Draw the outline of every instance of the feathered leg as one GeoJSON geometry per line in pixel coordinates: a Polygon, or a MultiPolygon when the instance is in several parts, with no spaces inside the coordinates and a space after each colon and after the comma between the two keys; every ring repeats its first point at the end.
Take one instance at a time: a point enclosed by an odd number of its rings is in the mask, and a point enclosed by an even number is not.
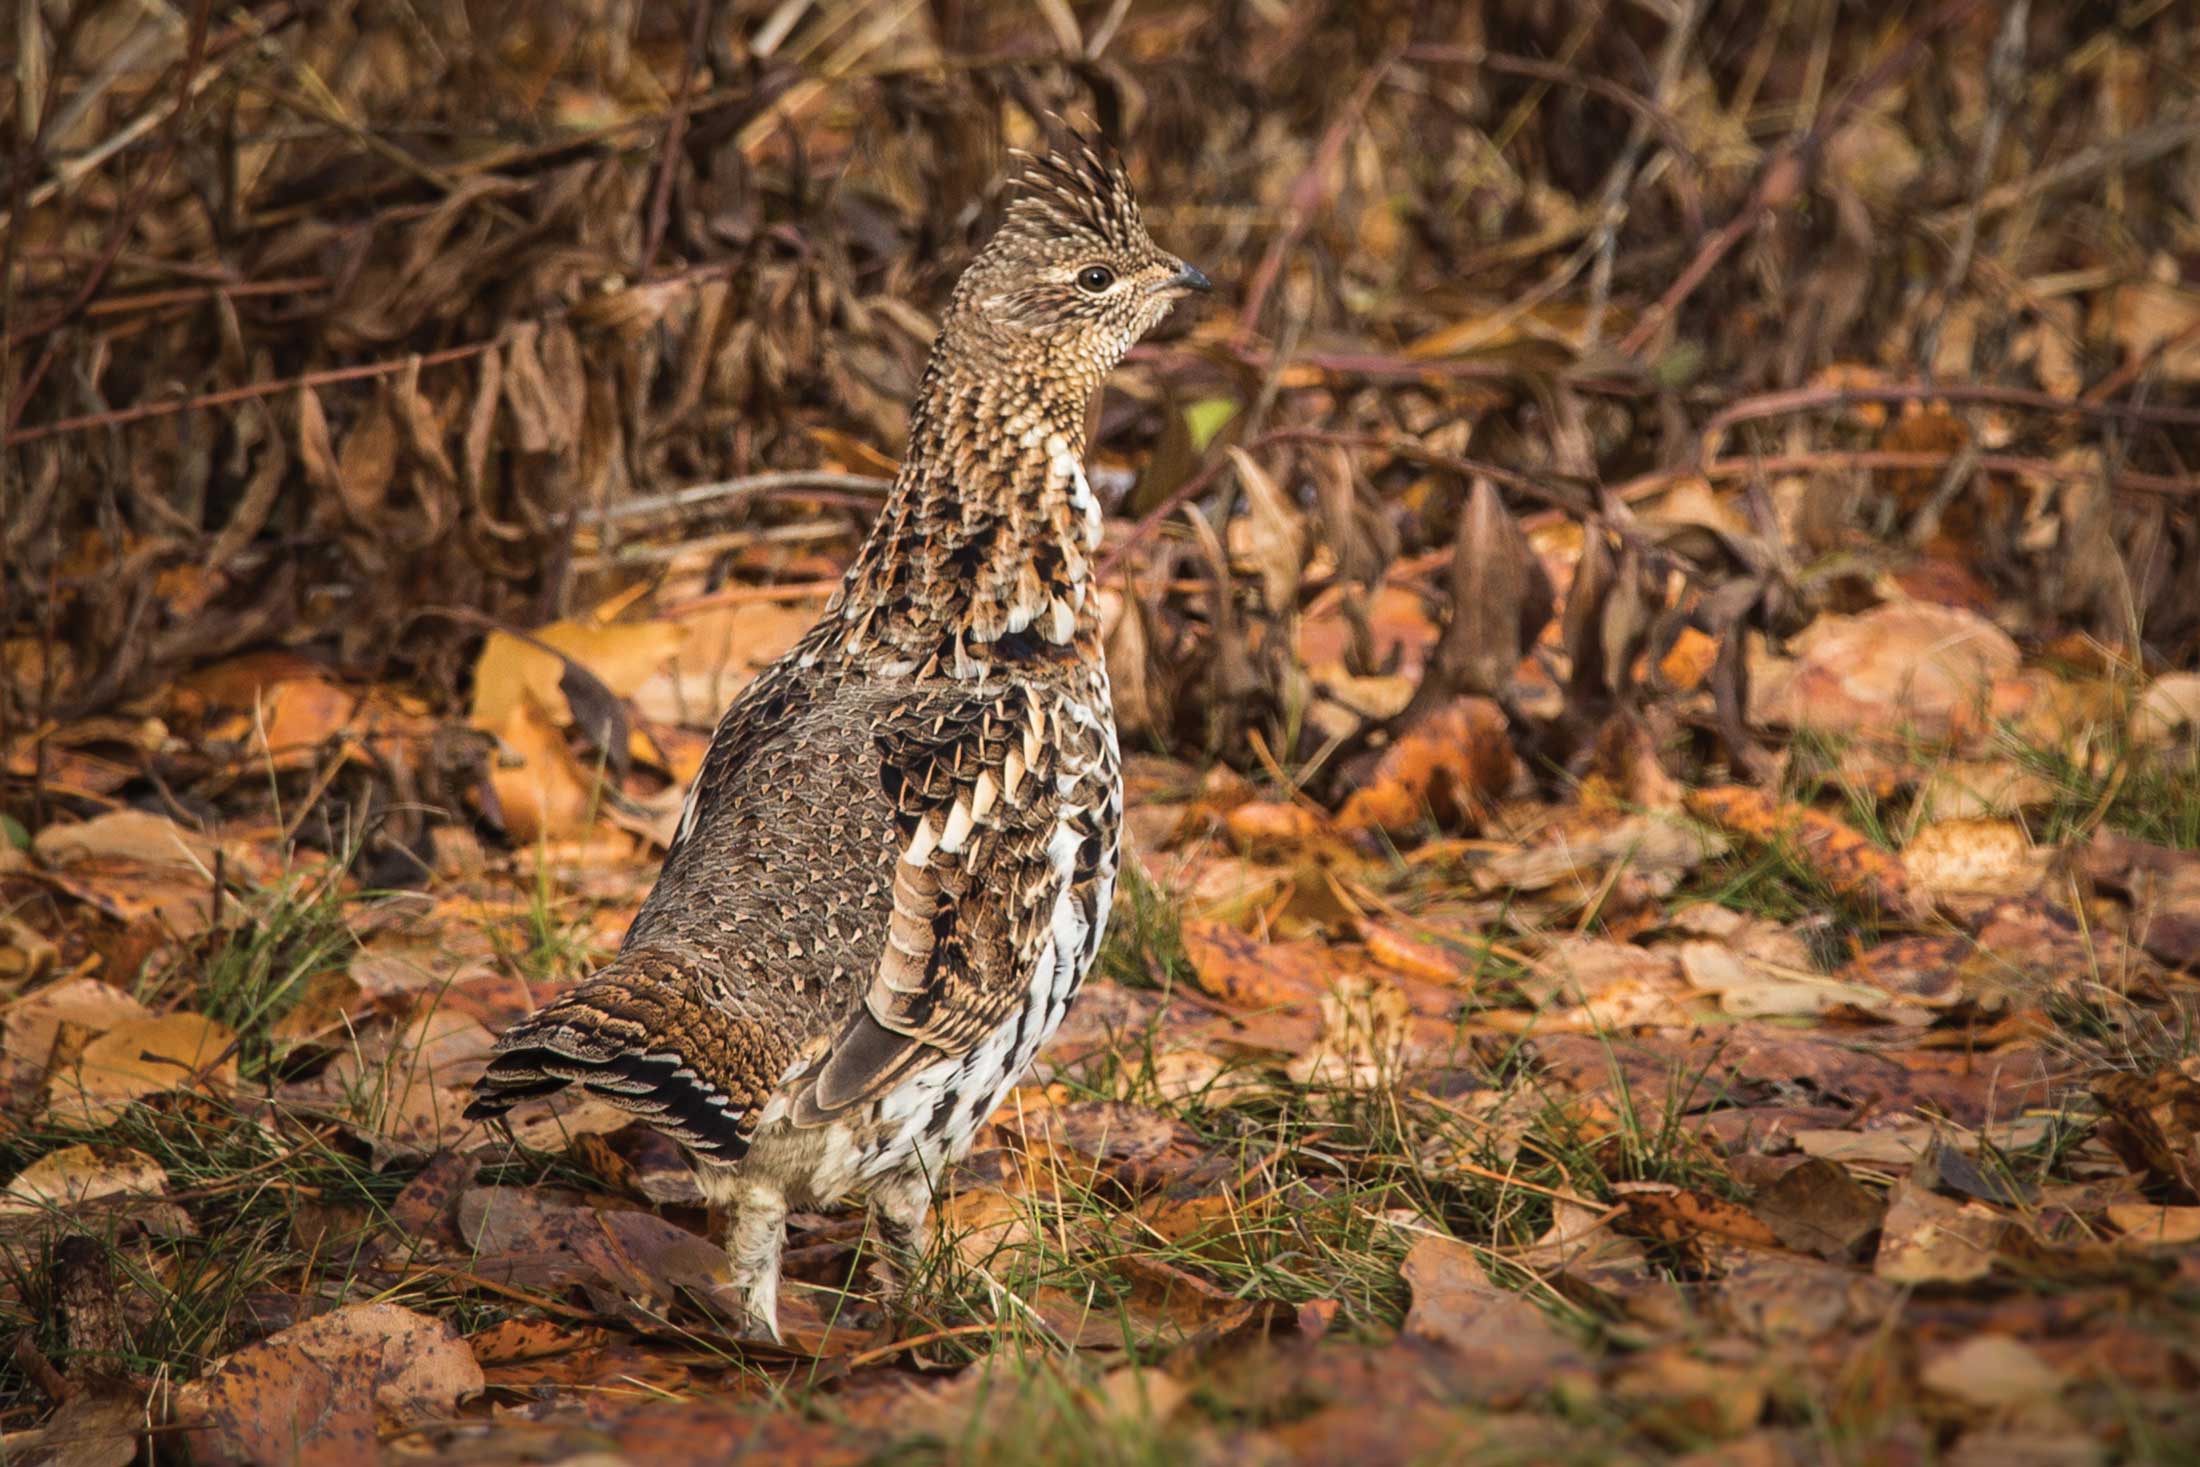
{"type": "Polygon", "coordinates": [[[896,1305],[923,1262],[926,1221],[932,1197],[929,1181],[921,1172],[911,1171],[886,1178],[871,1188],[868,1200],[873,1229],[882,1246],[882,1256],[873,1267],[881,1305],[896,1305]]]}
{"type": "Polygon", "coordinates": [[[776,1315],[787,1205],[783,1189],[765,1178],[743,1175],[739,1170],[708,1166],[698,1169],[698,1180],[707,1198],[730,1212],[724,1246],[733,1263],[731,1281],[751,1334],[782,1343],[776,1315]]]}

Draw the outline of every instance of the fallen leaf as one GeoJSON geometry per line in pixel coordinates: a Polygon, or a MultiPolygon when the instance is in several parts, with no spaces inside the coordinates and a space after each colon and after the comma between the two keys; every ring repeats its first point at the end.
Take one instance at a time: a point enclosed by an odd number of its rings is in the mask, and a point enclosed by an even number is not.
{"type": "Polygon", "coordinates": [[[223,1358],[178,1392],[177,1415],[187,1434],[194,1461],[209,1466],[309,1462],[330,1467],[369,1467],[380,1460],[378,1437],[383,1430],[443,1419],[484,1388],[483,1371],[450,1326],[391,1303],[351,1304],[291,1327],[223,1358]]]}
{"type": "Polygon", "coordinates": [[[1404,1329],[1409,1335],[1441,1345],[1459,1362],[1461,1383],[1470,1383],[1475,1396],[1501,1404],[1552,1386],[1555,1378],[1586,1369],[1583,1353],[1525,1298],[1494,1286],[1470,1246],[1449,1238],[1424,1234],[1416,1239],[1402,1267],[1413,1297],[1404,1329]]]}
{"type": "Polygon", "coordinates": [[[203,932],[213,921],[213,875],[221,851],[215,842],[162,816],[134,810],[118,810],[79,823],[51,825],[39,830],[32,847],[52,884],[126,924],[150,919],[179,937],[203,932]]]}
{"type": "Polygon", "coordinates": [[[2106,1216],[2122,1235],[2122,1241],[2132,1246],[2146,1248],[2183,1246],[2200,1241],[2200,1206],[2158,1206],[2150,1204],[2130,1203],[2110,1205],[2106,1210],[2106,1216]]]}
{"type": "Polygon", "coordinates": [[[1339,827],[1349,831],[1381,831],[1394,835],[1408,834],[1431,820],[1442,829],[1473,829],[1492,803],[1511,786],[1517,766],[1507,734],[1507,719],[1495,703],[1485,698],[1461,698],[1417,720],[1385,751],[1366,784],[1352,793],[1338,814],[1339,827]]]}
{"type": "Polygon", "coordinates": [[[2126,1164],[2157,1182],[2173,1188],[2184,1203],[2200,1202],[2200,1059],[2187,1059],[2181,1066],[2140,1073],[2114,1070],[2093,1080],[2092,1093],[2107,1114],[2100,1133],[2126,1164]]]}
{"type": "Polygon", "coordinates": [[[2021,653],[2007,633],[1972,611],[1913,602],[1883,605],[1856,616],[1822,615],[1790,643],[1795,663],[1751,682],[1750,716],[1756,722],[1839,735],[1907,737],[1931,742],[1962,741],[1987,732],[1986,712],[1994,681],[2017,673],[2021,653]]]}
{"type": "Polygon", "coordinates": [[[1666,1344],[1630,1358],[1611,1383],[1612,1394],[1630,1407],[1630,1425],[1660,1438],[1694,1441],[1735,1437],[1757,1425],[1770,1398],[1765,1384],[1751,1364],[1704,1359],[1687,1346],[1666,1344]]]}
{"type": "Polygon", "coordinates": [[[2163,747],[2200,732],[2200,672],[2172,672],[2156,678],[2142,695],[2131,723],[2131,735],[2136,742],[2153,747],[2163,747]]]}
{"type": "Polygon", "coordinates": [[[1325,943],[1302,941],[1262,942],[1229,924],[1213,921],[1186,921],[1181,928],[1183,946],[1201,990],[1232,1007],[1254,1009],[1315,1003],[1326,989],[1336,965],[1325,943]]]}
{"type": "Polygon", "coordinates": [[[228,1027],[198,1014],[179,1013],[126,1020],[89,1042],[73,1067],[48,1079],[47,1104],[52,1115],[86,1127],[104,1126],[119,1117],[133,1101],[192,1085],[226,1089],[236,1083],[235,1035],[228,1027]]]}
{"type": "Polygon", "coordinates": [[[1804,806],[1779,803],[1762,790],[1730,784],[1692,791],[1685,800],[1690,813],[1732,834],[1788,852],[1840,894],[1895,916],[1909,913],[1911,902],[1903,863],[1836,818],[1804,806]]]}
{"type": "Polygon", "coordinates": [[[1984,1277],[1993,1271],[1996,1251],[2008,1230],[2008,1221],[2000,1211],[1977,1202],[1956,1202],[1907,1182],[1898,1185],[1891,1198],[1872,1271],[1881,1278],[1899,1284],[1958,1283],[1984,1277]]]}
{"type": "Polygon", "coordinates": [[[1938,904],[1958,913],[1976,910],[1993,898],[2025,896],[2037,890],[2046,875],[2049,853],[2034,847],[2024,829],[2013,821],[1993,819],[1943,819],[1921,828],[1904,846],[1900,860],[1910,891],[1918,900],[1938,904]]]}
{"type": "Polygon", "coordinates": [[[1923,1024],[1931,1020],[1923,1010],[1891,1000],[1883,989],[1750,958],[1719,942],[1690,942],[1679,945],[1680,970],[1695,989],[1716,995],[1723,1011],[1740,1018],[1812,1017],[1848,1008],[1896,1023],[1923,1024]]]}
{"type": "Polygon", "coordinates": [[[66,1398],[40,1428],[26,1433],[10,1433],[6,1438],[7,1460],[46,1467],[125,1467],[138,1459],[141,1440],[154,1428],[143,1393],[118,1390],[104,1382],[66,1398]]]}
{"type": "Polygon", "coordinates": [[[73,1210],[98,1200],[119,1197],[159,1197],[167,1191],[167,1172],[157,1161],[141,1152],[125,1147],[88,1143],[65,1147],[46,1153],[17,1174],[0,1196],[0,1215],[73,1210]]]}
{"type": "Polygon", "coordinates": [[[513,702],[497,732],[502,752],[489,774],[504,829],[514,844],[528,845],[580,836],[592,830],[603,799],[594,774],[580,764],[561,732],[530,694],[513,702]]]}
{"type": "Polygon", "coordinates": [[[1499,854],[1471,871],[1474,884],[1482,891],[1516,890],[1530,892],[1560,888],[1579,900],[1589,900],[1604,892],[1613,867],[1618,867],[1622,877],[1631,878],[1652,898],[1670,892],[1690,870],[1725,850],[1723,841],[1687,822],[1654,814],[1637,814],[1599,822],[1590,830],[1559,829],[1520,850],[1499,854]]]}
{"type": "Polygon", "coordinates": [[[1665,1243],[1683,1242],[1707,1235],[1754,1247],[1779,1247],[1781,1241],[1772,1228],[1745,1207],[1703,1191],[1660,1182],[1623,1182],[1613,1184],[1615,1200],[1626,1209],[1627,1230],[1665,1243]]]}
{"type": "Polygon", "coordinates": [[[1312,1049],[1287,1063],[1285,1072],[1299,1085],[1360,1092],[1389,1083],[1399,1075],[1405,1054],[1410,1023],[1407,1000],[1395,983],[1378,975],[1342,974],[1319,996],[1320,1029],[1312,1049]]]}
{"type": "Polygon", "coordinates": [[[2052,1402],[2067,1382],[2031,1346],[2004,1334],[1981,1334],[1953,1346],[1927,1353],[1921,1361],[1919,1379],[1926,1389],[1974,1407],[1991,1410],[2006,1410],[2052,1402]]]}
{"type": "Polygon", "coordinates": [[[65,1032],[87,1037],[104,1032],[126,1022],[152,1017],[142,1004],[123,991],[90,977],[67,978],[15,1001],[4,1010],[5,1035],[0,1044],[0,1077],[8,1110],[12,1113],[31,1105],[43,1091],[53,1067],[73,1062],[77,1054],[58,1052],[65,1032]]]}
{"type": "Polygon", "coordinates": [[[133,809],[115,810],[82,822],[47,825],[33,839],[33,853],[47,866],[67,866],[78,862],[108,860],[132,862],[147,866],[174,867],[210,880],[218,849],[216,843],[168,818],[133,809]]]}
{"type": "Polygon", "coordinates": [[[532,631],[537,646],[501,631],[490,632],[475,663],[470,720],[474,727],[503,736],[518,709],[529,702],[550,715],[554,728],[571,722],[573,715],[562,688],[568,658],[584,667],[618,698],[630,697],[664,666],[689,635],[685,626],[668,621],[601,624],[582,620],[565,620],[532,631]]]}
{"type": "Polygon", "coordinates": [[[1548,944],[1535,971],[1522,986],[1538,1004],[1549,1006],[1552,1023],[1595,1030],[1620,1029],[1649,1024],[1683,1025],[1702,1002],[1682,977],[1672,951],[1596,938],[1567,937],[1548,944]]]}
{"type": "Polygon", "coordinates": [[[1845,1166],[1814,1156],[1793,1167],[1752,1196],[1754,1210],[1784,1247],[1834,1261],[1855,1261],[1867,1240],[1882,1228],[1887,1206],[1879,1194],[1857,1182],[1845,1166]]]}

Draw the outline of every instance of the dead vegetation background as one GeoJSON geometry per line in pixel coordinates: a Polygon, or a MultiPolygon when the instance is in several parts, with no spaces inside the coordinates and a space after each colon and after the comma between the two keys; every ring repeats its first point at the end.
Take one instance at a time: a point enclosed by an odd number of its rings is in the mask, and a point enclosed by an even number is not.
{"type": "Polygon", "coordinates": [[[1716,1463],[2177,1461],[2200,1360],[2200,1079],[2188,1019],[2200,934],[2200,470],[2200,21],[2175,2],[1389,4],[1146,0],[155,4],[24,0],[1,44],[0,336],[0,983],[6,984],[1,1305],[21,1329],[0,1379],[0,1429],[39,1461],[284,1460],[309,1417],[316,1460],[561,1458],[608,1433],[667,1461],[755,1450],[1015,1459],[1036,1438],[1097,1461],[1521,1459],[1716,1463]],[[1095,411],[1095,481],[1120,499],[1109,528],[1110,664],[1133,775],[1134,870],[1117,911],[1106,974],[945,1206],[938,1276],[914,1320],[863,1317],[846,1219],[801,1219],[798,1351],[732,1350],[710,1312],[715,1250],[674,1157],[600,1115],[542,1108],[513,1151],[456,1119],[490,1034],[617,940],[725,701],[815,614],[892,472],[937,302],[989,226],[1007,153],[1050,108],[1091,117],[1125,145],[1156,235],[1224,284],[1124,369],[1095,411]]]}

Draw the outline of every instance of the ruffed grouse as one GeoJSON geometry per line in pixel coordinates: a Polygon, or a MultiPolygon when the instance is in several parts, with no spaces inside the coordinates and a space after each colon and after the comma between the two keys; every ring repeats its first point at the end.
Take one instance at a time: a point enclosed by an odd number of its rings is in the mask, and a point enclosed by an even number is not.
{"type": "Polygon", "coordinates": [[[933,1189],[1061,1021],[1097,951],[1116,878],[1122,781],[1093,580],[1103,517],[1082,465],[1088,403],[1107,372],[1205,276],[1150,240],[1120,161],[1089,142],[1027,160],[1001,227],[957,283],[913,403],[906,457],[880,516],[820,621],[737,698],[720,723],[654,888],[608,966],[504,1035],[467,1115],[483,1119],[572,1083],[631,1111],[688,1148],[705,1195],[731,1213],[727,1244],[752,1325],[774,1335],[784,1215],[865,1192],[891,1258],[916,1248],[933,1189]]]}

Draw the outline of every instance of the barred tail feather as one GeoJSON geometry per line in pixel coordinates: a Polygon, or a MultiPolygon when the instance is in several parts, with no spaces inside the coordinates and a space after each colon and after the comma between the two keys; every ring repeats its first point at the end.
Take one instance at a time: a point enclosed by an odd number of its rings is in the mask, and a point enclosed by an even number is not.
{"type": "Polygon", "coordinates": [[[746,1153],[760,1102],[753,1082],[764,1047],[755,1027],[709,1002],[689,972],[656,951],[623,954],[598,975],[504,1033],[465,1113],[469,1119],[496,1119],[518,1104],[575,1085],[631,1113],[699,1155],[726,1163],[746,1153]]]}

